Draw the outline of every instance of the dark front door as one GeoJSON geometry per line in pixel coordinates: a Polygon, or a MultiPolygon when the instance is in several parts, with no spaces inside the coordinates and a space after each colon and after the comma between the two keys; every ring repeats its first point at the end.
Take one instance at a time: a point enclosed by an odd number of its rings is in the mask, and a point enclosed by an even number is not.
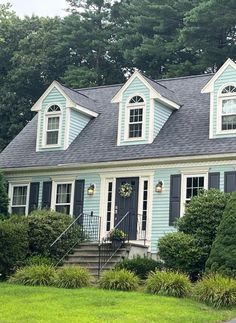
{"type": "Polygon", "coordinates": [[[118,228],[128,234],[130,240],[136,240],[137,236],[137,226],[138,204],[139,177],[130,177],[128,178],[117,178],[116,183],[116,193],[115,212],[115,216],[114,227],[118,224],[127,212],[129,212],[128,216],[118,226],[118,228]],[[126,184],[132,185],[132,191],[129,197],[122,196],[121,189],[126,184]]]}

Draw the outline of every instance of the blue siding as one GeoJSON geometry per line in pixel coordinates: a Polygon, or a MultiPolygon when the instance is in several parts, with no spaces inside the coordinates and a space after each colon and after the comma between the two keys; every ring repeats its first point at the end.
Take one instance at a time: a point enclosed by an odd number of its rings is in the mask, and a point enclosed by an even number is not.
{"type": "Polygon", "coordinates": [[[70,116],[69,135],[69,146],[73,141],[79,134],[87,124],[90,120],[90,118],[79,112],[72,109],[71,110],[70,116]]]}
{"type": "Polygon", "coordinates": [[[154,138],[155,138],[170,116],[172,112],[172,110],[159,102],[155,101],[154,108],[154,138]]]}
{"type": "Polygon", "coordinates": [[[63,149],[64,144],[65,140],[65,130],[66,110],[66,100],[64,96],[55,88],[54,87],[43,101],[42,104],[42,108],[39,114],[40,123],[39,136],[38,141],[39,139],[39,151],[44,150],[50,151],[53,150],[58,150],[63,149]],[[60,141],[61,139],[61,145],[60,147],[52,148],[43,148],[44,143],[43,142],[43,135],[45,118],[45,114],[48,108],[54,104],[58,104],[62,111],[61,119],[62,117],[61,124],[62,122],[61,136],[60,141]]]}
{"type": "Polygon", "coordinates": [[[227,133],[217,134],[217,110],[221,108],[218,104],[218,92],[221,87],[225,84],[229,84],[230,82],[235,83],[236,83],[236,71],[233,67],[229,66],[225,70],[214,83],[214,103],[213,114],[212,125],[211,125],[213,132],[213,138],[231,137],[235,137],[236,133],[227,133]]]}
{"type": "MultiPolygon", "coordinates": [[[[151,236],[151,253],[157,253],[157,242],[164,234],[175,231],[175,228],[169,226],[169,209],[170,187],[170,176],[176,174],[180,174],[183,169],[181,165],[173,167],[163,168],[156,167],[154,173],[153,186],[150,190],[153,199],[152,206],[151,236]],[[164,190],[160,193],[155,192],[154,186],[161,179],[164,183],[164,190]]],[[[64,176],[69,176],[75,179],[81,179],[85,180],[84,207],[84,212],[90,214],[92,210],[95,215],[100,215],[100,206],[101,194],[105,194],[101,190],[101,183],[100,172],[96,171],[87,173],[82,173],[78,170],[77,175],[68,174],[64,176]],[[87,195],[87,189],[91,184],[96,184],[96,189],[95,194],[92,196],[87,195]]],[[[203,167],[207,168],[209,172],[220,172],[220,189],[224,191],[224,172],[234,170],[234,166],[230,165],[221,165],[217,163],[211,166],[207,166],[207,164],[201,163],[198,167],[202,168],[203,167]]],[[[50,181],[50,176],[40,176],[35,173],[30,176],[32,182],[40,182],[39,201],[39,206],[41,205],[42,199],[42,191],[43,181],[50,181]]],[[[20,179],[25,179],[18,174],[16,174],[15,178],[9,178],[10,182],[15,181],[20,182],[20,179]]],[[[193,166],[189,164],[188,168],[185,164],[184,170],[197,171],[197,166],[193,166]]],[[[128,177],[132,168],[128,170],[124,169],[122,173],[124,177],[128,177]]],[[[58,171],[57,175],[61,177],[64,173],[58,171]]],[[[30,177],[27,174],[27,179],[30,177]]]]}
{"type": "Polygon", "coordinates": [[[137,76],[125,91],[124,91],[122,100],[121,113],[121,120],[119,120],[120,127],[119,132],[120,130],[120,145],[126,145],[141,144],[148,143],[149,128],[150,108],[150,91],[138,77],[137,76]],[[146,122],[145,126],[146,130],[144,135],[144,139],[142,140],[129,141],[125,141],[125,124],[126,108],[128,101],[133,95],[140,95],[146,102],[146,122]]]}

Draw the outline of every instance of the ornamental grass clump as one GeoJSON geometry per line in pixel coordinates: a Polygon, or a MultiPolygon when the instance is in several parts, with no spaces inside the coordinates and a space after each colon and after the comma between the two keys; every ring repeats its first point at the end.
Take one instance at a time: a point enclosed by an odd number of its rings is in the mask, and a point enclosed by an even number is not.
{"type": "Polygon", "coordinates": [[[132,291],[137,289],[138,287],[139,282],[139,278],[133,273],[124,269],[120,269],[122,270],[113,270],[105,271],[99,281],[99,286],[104,289],[114,290],[127,291],[132,291]]]}
{"type": "Polygon", "coordinates": [[[218,274],[213,274],[203,278],[202,280],[197,283],[194,289],[194,295],[197,300],[205,303],[216,308],[227,308],[231,307],[236,306],[236,280],[230,278],[224,277],[218,274]]]}
{"type": "Polygon", "coordinates": [[[33,266],[29,266],[23,267],[17,270],[15,274],[9,279],[9,282],[17,284],[27,285],[34,286],[45,286],[52,285],[53,282],[56,276],[56,272],[54,268],[52,266],[44,265],[31,265],[33,266]]]}
{"type": "Polygon", "coordinates": [[[91,277],[87,269],[77,266],[72,266],[70,267],[66,267],[59,269],[58,269],[56,277],[54,281],[54,286],[61,288],[67,288],[69,289],[86,287],[90,285],[91,277]]]}
{"type": "Polygon", "coordinates": [[[154,271],[156,272],[151,272],[148,276],[146,283],[146,289],[149,293],[162,295],[167,296],[179,297],[180,298],[185,297],[190,293],[191,289],[191,284],[187,276],[183,274],[176,272],[166,271],[154,271]]]}

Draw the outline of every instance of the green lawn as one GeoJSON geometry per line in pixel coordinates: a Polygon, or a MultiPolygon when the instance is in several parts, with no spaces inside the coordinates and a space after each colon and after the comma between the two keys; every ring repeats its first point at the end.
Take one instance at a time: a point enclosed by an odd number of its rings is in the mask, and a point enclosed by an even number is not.
{"type": "Polygon", "coordinates": [[[232,311],[220,311],[214,310],[204,305],[188,299],[178,299],[166,297],[153,296],[139,292],[124,292],[106,291],[93,288],[77,290],[69,290],[46,287],[28,287],[12,285],[0,283],[0,323],[54,322],[86,322],[90,323],[97,322],[110,322],[132,322],[149,323],[153,322],[164,323],[179,322],[177,323],[208,322],[221,322],[236,316],[236,309],[232,311]]]}

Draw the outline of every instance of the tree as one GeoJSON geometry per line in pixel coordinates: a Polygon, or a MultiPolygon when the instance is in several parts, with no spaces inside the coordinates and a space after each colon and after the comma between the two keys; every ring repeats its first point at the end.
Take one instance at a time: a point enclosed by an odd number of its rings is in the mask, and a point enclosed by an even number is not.
{"type": "Polygon", "coordinates": [[[67,0],[71,7],[72,14],[65,18],[62,30],[61,46],[66,52],[70,52],[70,61],[65,76],[61,79],[68,85],[78,87],[81,83],[90,86],[95,84],[99,85],[119,83],[123,81],[124,77],[121,66],[117,60],[117,56],[114,50],[114,39],[116,31],[116,26],[111,14],[112,6],[111,1],[105,0],[89,0],[85,1],[67,0]],[[75,75],[79,76],[76,83],[75,75]]]}
{"type": "Polygon", "coordinates": [[[2,173],[0,171],[0,219],[2,218],[6,218],[8,215],[8,201],[9,203],[6,187],[6,182],[2,173]]]}
{"type": "MultiPolygon", "coordinates": [[[[120,5],[120,38],[119,43],[124,52],[124,57],[130,67],[136,67],[144,71],[150,76],[154,78],[158,78],[164,75],[169,75],[169,66],[174,65],[176,70],[181,61],[192,60],[192,56],[190,52],[184,49],[178,41],[179,32],[183,26],[183,20],[186,13],[193,8],[197,1],[179,0],[157,0],[146,0],[142,1],[136,0],[123,0],[120,5]]],[[[173,68],[172,73],[175,73],[173,68]]],[[[181,71],[183,73],[183,67],[181,71]]]]}
{"type": "Polygon", "coordinates": [[[199,1],[199,4],[187,13],[184,22],[184,27],[181,32],[181,36],[184,47],[189,49],[194,55],[196,59],[196,68],[202,73],[206,71],[211,72],[215,72],[225,61],[229,57],[235,60],[236,56],[236,29],[235,20],[236,2],[233,0],[208,0],[206,1],[199,1]]]}
{"type": "Polygon", "coordinates": [[[212,247],[210,255],[206,263],[206,267],[207,271],[214,272],[218,272],[224,275],[232,276],[232,277],[236,278],[236,192],[234,192],[231,197],[227,205],[221,222],[219,226],[215,240],[212,247]]]}

